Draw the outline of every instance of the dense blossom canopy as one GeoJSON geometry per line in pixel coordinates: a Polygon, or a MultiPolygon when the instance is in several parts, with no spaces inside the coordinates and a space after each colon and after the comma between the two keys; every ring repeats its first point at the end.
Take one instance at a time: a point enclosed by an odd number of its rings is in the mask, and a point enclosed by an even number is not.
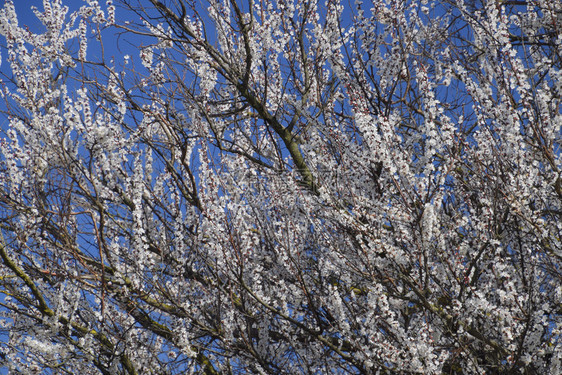
{"type": "Polygon", "coordinates": [[[379,0],[350,2],[337,0],[168,0],[76,1],[46,0],[35,13],[43,27],[32,29],[19,22],[14,2],[7,0],[0,12],[1,73],[0,206],[0,362],[14,374],[245,374],[562,374],[562,164],[561,160],[562,2],[558,0],[379,0]]]}

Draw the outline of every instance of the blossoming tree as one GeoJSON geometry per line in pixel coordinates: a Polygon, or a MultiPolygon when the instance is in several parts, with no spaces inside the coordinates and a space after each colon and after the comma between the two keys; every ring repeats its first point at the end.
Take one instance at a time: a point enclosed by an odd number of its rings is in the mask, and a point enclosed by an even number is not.
{"type": "Polygon", "coordinates": [[[73,13],[58,0],[43,0],[43,9],[34,11],[44,27],[40,32],[19,24],[14,4],[7,0],[0,13],[2,118],[0,148],[0,361],[11,373],[128,374],[232,373],[301,374],[554,374],[562,372],[562,165],[561,161],[562,9],[561,1],[375,0],[371,2],[271,0],[250,1],[124,0],[120,7],[89,0],[73,13]],[[117,35],[122,49],[135,53],[119,54],[114,48],[117,35]]]}

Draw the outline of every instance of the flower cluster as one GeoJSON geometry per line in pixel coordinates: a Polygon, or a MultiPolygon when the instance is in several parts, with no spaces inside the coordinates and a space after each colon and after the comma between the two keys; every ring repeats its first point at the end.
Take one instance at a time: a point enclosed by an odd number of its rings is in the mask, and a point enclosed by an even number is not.
{"type": "Polygon", "coordinates": [[[562,264],[561,60],[562,4],[546,0],[520,1],[358,0],[352,8],[344,1],[307,2],[298,0],[249,2],[214,0],[207,3],[124,0],[124,10],[116,15],[113,1],[88,1],[74,13],[59,0],[47,0],[35,13],[44,27],[38,35],[18,23],[15,4],[8,0],[0,12],[3,125],[0,140],[0,328],[7,333],[0,342],[0,363],[14,373],[63,372],[72,373],[264,373],[268,374],[351,373],[471,374],[494,373],[559,373],[562,367],[562,293],[560,271],[562,264]],[[123,39],[123,58],[109,58],[107,37],[111,29],[123,39]]]}

